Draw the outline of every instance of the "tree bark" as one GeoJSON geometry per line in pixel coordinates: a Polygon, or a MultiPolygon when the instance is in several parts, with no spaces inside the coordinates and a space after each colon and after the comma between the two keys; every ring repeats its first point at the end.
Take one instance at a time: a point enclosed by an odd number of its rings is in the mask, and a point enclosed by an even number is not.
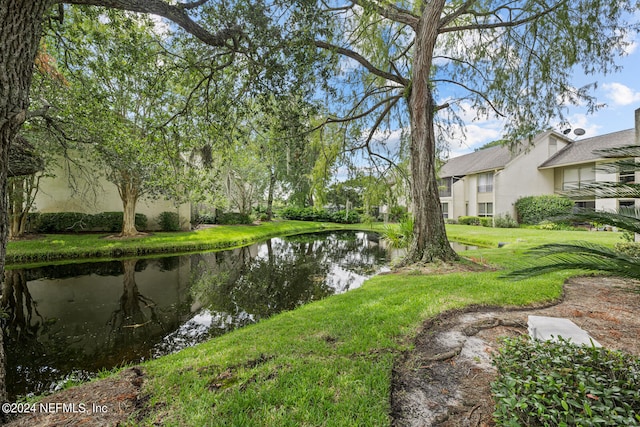
{"type": "Polygon", "coordinates": [[[139,187],[137,184],[136,179],[126,172],[121,172],[120,174],[122,178],[118,187],[121,199],[123,203],[123,228],[121,234],[124,237],[130,237],[138,234],[135,223],[136,204],[139,197],[139,187]]]}
{"type": "Polygon", "coordinates": [[[409,107],[411,123],[411,143],[410,147],[414,228],[414,237],[404,262],[406,264],[421,262],[432,262],[436,260],[449,261],[456,260],[458,256],[449,244],[441,209],[435,169],[436,145],[434,126],[435,107],[429,82],[433,55],[438,32],[437,23],[444,7],[445,0],[435,0],[426,4],[416,32],[412,85],[409,100],[409,107]]]}
{"type": "Polygon", "coordinates": [[[273,218],[273,205],[274,193],[276,181],[276,176],[275,172],[272,167],[270,172],[270,176],[268,192],[267,206],[266,211],[267,218],[270,222],[273,218]]]}
{"type": "MultiPolygon", "coordinates": [[[[0,280],[4,279],[4,268],[8,235],[7,200],[6,196],[10,145],[16,136],[20,127],[26,118],[29,104],[29,90],[31,83],[33,67],[41,36],[43,17],[51,2],[44,0],[5,0],[0,3],[0,60],[0,280]]],[[[6,388],[5,361],[3,343],[3,333],[0,334],[0,402],[7,400],[6,388]]]]}

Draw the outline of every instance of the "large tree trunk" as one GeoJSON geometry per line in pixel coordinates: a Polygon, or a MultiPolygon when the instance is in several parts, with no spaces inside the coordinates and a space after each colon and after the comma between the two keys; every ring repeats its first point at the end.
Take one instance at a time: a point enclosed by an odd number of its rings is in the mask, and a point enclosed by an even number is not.
{"type": "MultiPolygon", "coordinates": [[[[29,102],[29,90],[31,82],[33,66],[41,37],[43,16],[51,3],[46,0],[2,0],[0,4],[0,165],[0,281],[4,276],[4,267],[8,234],[7,213],[8,209],[6,195],[10,144],[16,136],[21,125],[26,119],[29,102]]],[[[3,334],[0,333],[0,389],[0,402],[6,401],[5,364],[3,345],[3,334]]]]}
{"type": "Polygon", "coordinates": [[[119,186],[119,191],[121,199],[123,203],[123,227],[121,235],[124,237],[134,236],[138,234],[135,223],[136,204],[139,197],[139,189],[134,179],[129,178],[123,181],[119,186]]]}
{"type": "Polygon", "coordinates": [[[437,36],[437,26],[432,24],[438,22],[444,6],[444,0],[434,0],[425,6],[416,36],[412,83],[409,101],[409,109],[411,117],[411,143],[410,147],[411,163],[414,228],[414,238],[404,263],[429,262],[437,260],[450,261],[458,258],[448,241],[441,209],[435,169],[436,141],[434,130],[434,121],[435,107],[429,82],[433,54],[437,36]]]}

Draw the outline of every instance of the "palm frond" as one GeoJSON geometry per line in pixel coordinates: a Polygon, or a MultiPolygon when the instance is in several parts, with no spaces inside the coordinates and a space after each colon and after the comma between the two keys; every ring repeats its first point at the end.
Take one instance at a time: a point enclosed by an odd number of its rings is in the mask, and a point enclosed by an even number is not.
{"type": "Polygon", "coordinates": [[[580,188],[562,192],[561,194],[573,199],[594,198],[640,198],[640,184],[615,182],[596,182],[589,184],[581,184],[580,188]]]}
{"type": "Polygon", "coordinates": [[[581,209],[570,215],[553,218],[553,220],[559,220],[564,221],[568,220],[580,222],[595,222],[612,226],[635,233],[640,233],[640,208],[628,207],[623,207],[614,211],[595,211],[587,209],[581,209]]]}
{"type": "Polygon", "coordinates": [[[613,148],[594,150],[593,153],[597,155],[605,158],[614,159],[620,159],[627,158],[640,157],[640,145],[629,145],[613,148]]]}
{"type": "Polygon", "coordinates": [[[527,266],[514,270],[502,276],[504,277],[519,280],[555,271],[580,270],[587,272],[605,272],[633,279],[640,279],[640,260],[632,257],[608,247],[584,242],[562,244],[548,244],[531,249],[527,253],[534,261],[527,266]]]}

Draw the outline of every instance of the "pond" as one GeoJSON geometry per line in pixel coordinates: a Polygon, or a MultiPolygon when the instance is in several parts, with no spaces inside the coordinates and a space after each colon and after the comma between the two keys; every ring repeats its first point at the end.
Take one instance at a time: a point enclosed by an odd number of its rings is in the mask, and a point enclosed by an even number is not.
{"type": "Polygon", "coordinates": [[[389,255],[380,243],[378,235],[364,232],[338,232],[269,239],[262,243],[226,251],[150,259],[59,265],[30,269],[7,271],[0,301],[8,314],[5,342],[7,357],[7,385],[11,400],[17,396],[54,390],[70,379],[87,379],[102,370],[164,355],[312,301],[359,287],[364,281],[384,268],[389,262],[389,255]]]}

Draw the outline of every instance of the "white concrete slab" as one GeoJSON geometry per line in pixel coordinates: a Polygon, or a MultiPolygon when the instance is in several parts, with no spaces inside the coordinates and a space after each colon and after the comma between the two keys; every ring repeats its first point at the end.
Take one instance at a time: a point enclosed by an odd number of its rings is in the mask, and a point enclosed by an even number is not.
{"type": "Polygon", "coordinates": [[[560,318],[530,315],[528,318],[528,327],[529,333],[532,338],[544,341],[549,340],[557,341],[558,336],[573,343],[580,345],[595,345],[597,348],[602,346],[586,332],[569,319],[564,318],[560,318]]]}

